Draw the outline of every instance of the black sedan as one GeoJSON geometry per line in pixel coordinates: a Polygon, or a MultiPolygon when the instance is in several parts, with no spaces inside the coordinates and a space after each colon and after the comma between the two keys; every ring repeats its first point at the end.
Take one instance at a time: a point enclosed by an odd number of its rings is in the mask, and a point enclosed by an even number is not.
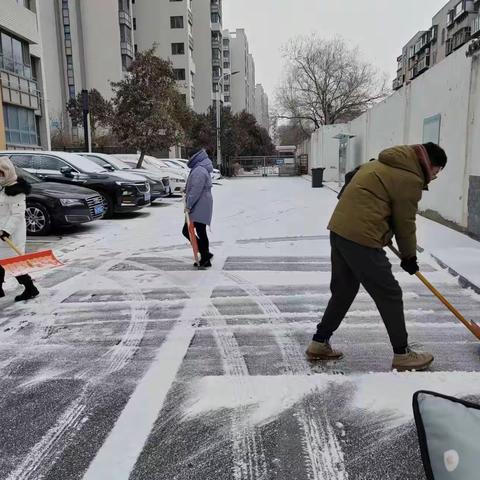
{"type": "Polygon", "coordinates": [[[27,205],[26,212],[27,234],[36,236],[49,234],[52,229],[56,227],[76,225],[93,221],[102,218],[104,211],[102,198],[97,192],[81,187],[51,182],[44,182],[33,175],[17,167],[17,175],[22,177],[31,185],[32,189],[26,200],[27,205]]]}
{"type": "Polygon", "coordinates": [[[82,186],[97,191],[102,197],[105,210],[104,217],[109,218],[116,213],[136,211],[150,204],[150,185],[144,178],[125,172],[109,172],[90,160],[79,155],[67,152],[45,151],[6,151],[0,153],[2,155],[8,156],[15,165],[37,176],[42,180],[82,186]]]}
{"type": "Polygon", "coordinates": [[[152,202],[158,199],[169,197],[171,194],[170,180],[168,176],[163,176],[141,169],[135,169],[117,158],[115,156],[101,153],[78,153],[81,155],[93,161],[107,170],[112,171],[120,171],[137,175],[147,179],[150,184],[152,202]]]}

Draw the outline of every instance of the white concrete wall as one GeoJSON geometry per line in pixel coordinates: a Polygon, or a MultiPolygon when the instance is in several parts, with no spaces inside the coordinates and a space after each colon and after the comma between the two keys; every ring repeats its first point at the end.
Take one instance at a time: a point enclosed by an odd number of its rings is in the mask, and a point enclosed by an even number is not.
{"type": "Polygon", "coordinates": [[[190,72],[196,73],[194,58],[190,55],[189,40],[189,35],[193,33],[188,20],[189,1],[173,2],[162,0],[138,0],[133,7],[134,16],[136,20],[137,28],[134,33],[136,42],[139,51],[149,50],[155,44],[157,56],[171,61],[175,69],[186,69],[186,80],[177,82],[179,90],[186,95],[187,103],[193,107],[195,103],[191,97],[193,83],[190,78],[190,72]],[[184,29],[171,29],[170,16],[184,16],[184,29]],[[171,43],[185,43],[185,55],[172,55],[171,43]]]}
{"type": "Polygon", "coordinates": [[[37,26],[37,22],[36,13],[20,5],[14,0],[0,0],[0,24],[2,28],[10,32],[32,44],[40,44],[40,39],[39,32],[37,26]]]}
{"type": "Polygon", "coordinates": [[[237,73],[231,76],[231,105],[233,113],[238,113],[247,109],[247,87],[249,79],[248,78],[248,42],[245,33],[243,29],[239,29],[235,32],[231,32],[230,46],[231,64],[231,71],[237,73]]]}
{"type": "Polygon", "coordinates": [[[193,0],[192,7],[194,19],[193,26],[193,35],[195,44],[194,53],[194,59],[196,67],[196,71],[194,83],[195,89],[195,97],[194,101],[195,111],[199,113],[206,113],[213,104],[212,52],[212,44],[211,13],[210,0],[193,0]]]}
{"type": "Polygon", "coordinates": [[[478,54],[473,60],[465,57],[466,45],[416,79],[408,86],[404,87],[346,126],[327,126],[314,133],[311,140],[311,165],[327,167],[326,176],[327,180],[335,176],[334,162],[338,160],[338,144],[333,144],[329,138],[333,136],[332,131],[342,130],[356,136],[350,142],[347,167],[352,168],[378,156],[380,151],[393,145],[422,143],[424,119],[441,114],[440,145],[445,149],[450,161],[445,170],[425,194],[421,204],[421,209],[430,209],[438,212],[445,218],[466,227],[468,215],[467,207],[469,175],[480,175],[480,128],[478,123],[480,114],[480,71],[478,54]]]}
{"type": "Polygon", "coordinates": [[[324,168],[324,180],[328,182],[334,181],[338,181],[339,177],[339,140],[334,138],[339,134],[349,132],[349,125],[343,124],[325,126],[312,134],[311,140],[309,160],[309,168],[324,168]]]}
{"type": "Polygon", "coordinates": [[[111,81],[120,81],[123,77],[120,43],[120,30],[118,14],[118,0],[81,0],[80,4],[83,34],[83,42],[85,61],[85,83],[83,87],[89,90],[95,88],[107,99],[112,97],[111,81]]]}
{"type": "Polygon", "coordinates": [[[42,38],[44,66],[46,79],[46,96],[45,100],[49,110],[49,122],[55,126],[64,123],[66,119],[65,112],[66,95],[65,90],[66,86],[64,65],[62,60],[63,44],[61,34],[58,30],[58,26],[56,19],[54,0],[41,0],[39,3],[39,8],[38,12],[42,38]]]}

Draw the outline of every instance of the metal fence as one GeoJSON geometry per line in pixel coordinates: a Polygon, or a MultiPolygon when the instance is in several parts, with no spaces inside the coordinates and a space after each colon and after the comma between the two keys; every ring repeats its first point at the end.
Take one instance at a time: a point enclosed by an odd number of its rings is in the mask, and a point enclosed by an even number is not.
{"type": "Polygon", "coordinates": [[[266,156],[262,157],[254,156],[247,156],[231,158],[227,161],[228,176],[239,177],[254,177],[283,176],[299,176],[308,173],[308,156],[303,155],[299,157],[290,157],[266,156]]]}

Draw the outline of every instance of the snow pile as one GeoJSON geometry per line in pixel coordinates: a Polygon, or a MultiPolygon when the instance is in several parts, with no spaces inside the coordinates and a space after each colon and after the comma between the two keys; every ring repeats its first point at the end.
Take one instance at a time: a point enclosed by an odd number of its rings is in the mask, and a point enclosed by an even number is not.
{"type": "Polygon", "coordinates": [[[348,376],[338,375],[259,376],[242,378],[242,383],[248,383],[249,395],[238,395],[238,377],[229,376],[200,378],[193,384],[191,396],[184,407],[184,419],[188,420],[206,413],[223,409],[234,409],[248,407],[249,421],[256,425],[271,421],[303,399],[307,395],[326,391],[329,387],[342,385],[353,387],[355,392],[349,406],[353,410],[365,410],[371,413],[381,413],[388,414],[393,426],[398,426],[413,419],[412,408],[412,397],[417,390],[430,390],[457,397],[464,397],[469,395],[480,396],[480,373],[474,372],[406,373],[391,372],[348,376]]]}

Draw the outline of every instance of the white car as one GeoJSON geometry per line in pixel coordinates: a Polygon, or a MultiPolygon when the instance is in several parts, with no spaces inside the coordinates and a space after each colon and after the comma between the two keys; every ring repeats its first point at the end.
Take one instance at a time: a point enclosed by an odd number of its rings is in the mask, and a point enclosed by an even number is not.
{"type": "MultiPolygon", "coordinates": [[[[146,155],[143,160],[142,169],[153,172],[160,173],[169,177],[170,181],[171,192],[176,194],[185,192],[186,180],[189,174],[170,166],[158,163],[156,158],[151,156],[146,155]]],[[[139,156],[139,154],[116,154],[115,157],[121,160],[134,168],[136,168],[139,156]]]]}
{"type": "MultiPolygon", "coordinates": [[[[190,169],[188,167],[188,160],[184,159],[177,158],[169,159],[156,159],[170,165],[176,165],[181,168],[187,170],[189,173],[190,169]]],[[[213,169],[213,171],[211,175],[213,181],[218,180],[222,177],[220,170],[216,169],[213,169]]]]}

